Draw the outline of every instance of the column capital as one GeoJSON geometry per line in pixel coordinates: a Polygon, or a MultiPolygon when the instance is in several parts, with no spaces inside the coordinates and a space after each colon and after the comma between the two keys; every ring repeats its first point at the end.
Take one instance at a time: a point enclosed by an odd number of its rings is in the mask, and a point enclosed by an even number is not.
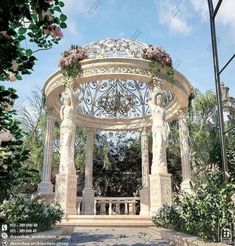
{"type": "Polygon", "coordinates": [[[147,127],[143,127],[141,133],[142,137],[144,135],[148,135],[149,133],[149,129],[147,127]]]}

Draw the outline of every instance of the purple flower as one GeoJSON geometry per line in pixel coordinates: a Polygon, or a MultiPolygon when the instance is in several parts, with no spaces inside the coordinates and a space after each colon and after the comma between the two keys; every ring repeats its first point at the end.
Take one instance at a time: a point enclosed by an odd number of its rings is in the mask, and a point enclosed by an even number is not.
{"type": "Polygon", "coordinates": [[[67,69],[72,66],[76,66],[82,59],[86,58],[86,54],[85,50],[81,47],[77,46],[72,46],[70,50],[64,52],[62,57],[61,58],[59,62],[59,66],[63,69],[67,69]]]}
{"type": "Polygon", "coordinates": [[[163,49],[159,47],[157,47],[149,46],[149,47],[143,50],[143,58],[151,60],[159,63],[161,67],[168,66],[172,66],[172,61],[170,55],[163,49]]]}

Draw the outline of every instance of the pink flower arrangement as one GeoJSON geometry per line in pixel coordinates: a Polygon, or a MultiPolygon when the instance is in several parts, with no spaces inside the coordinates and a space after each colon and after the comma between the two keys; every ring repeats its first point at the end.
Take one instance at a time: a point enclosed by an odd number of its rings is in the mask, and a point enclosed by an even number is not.
{"type": "Polygon", "coordinates": [[[52,24],[49,26],[45,29],[44,28],[44,33],[50,35],[54,38],[62,38],[63,36],[63,34],[60,27],[55,24],[52,24]]]}
{"type": "Polygon", "coordinates": [[[86,58],[86,51],[82,47],[76,46],[72,46],[70,50],[64,52],[59,62],[59,66],[60,66],[64,74],[70,77],[75,78],[77,75],[78,71],[80,68],[80,64],[79,62],[85,58],[86,58]]]}
{"type": "Polygon", "coordinates": [[[158,64],[162,67],[168,66],[168,67],[172,66],[172,60],[169,54],[163,49],[159,47],[148,46],[150,47],[143,50],[143,58],[151,60],[160,63],[158,64]]]}

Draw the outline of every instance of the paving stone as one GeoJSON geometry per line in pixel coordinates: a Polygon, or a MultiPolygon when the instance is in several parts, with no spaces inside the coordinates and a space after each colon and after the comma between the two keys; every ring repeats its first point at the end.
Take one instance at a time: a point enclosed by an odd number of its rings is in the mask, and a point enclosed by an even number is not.
{"type": "Polygon", "coordinates": [[[87,228],[82,228],[76,227],[71,235],[71,239],[63,239],[56,242],[56,245],[60,246],[82,246],[86,245],[87,246],[91,245],[100,246],[122,246],[126,245],[141,246],[169,246],[169,244],[151,231],[150,229],[146,228],[87,228]]]}

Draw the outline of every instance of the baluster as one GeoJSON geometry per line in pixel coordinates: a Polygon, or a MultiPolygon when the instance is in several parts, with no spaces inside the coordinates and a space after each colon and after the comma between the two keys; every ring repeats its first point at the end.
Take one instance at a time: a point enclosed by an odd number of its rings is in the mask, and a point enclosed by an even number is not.
{"type": "Polygon", "coordinates": [[[112,215],[112,202],[109,202],[109,210],[108,214],[111,215],[112,215]]]}
{"type": "Polygon", "coordinates": [[[106,215],[106,203],[104,201],[100,201],[100,214],[102,215],[106,215]]]}
{"type": "Polygon", "coordinates": [[[97,207],[96,209],[97,200],[95,198],[94,203],[94,215],[98,214],[97,213],[97,207]]]}
{"type": "Polygon", "coordinates": [[[136,203],[137,202],[133,201],[129,203],[129,214],[131,215],[135,215],[136,213],[136,203]]]}
{"type": "Polygon", "coordinates": [[[81,202],[79,200],[77,204],[78,204],[77,207],[78,205],[77,210],[77,214],[80,215],[80,208],[81,202]]]}
{"type": "Polygon", "coordinates": [[[120,212],[120,202],[116,202],[116,214],[118,214],[119,216],[120,212]]]}
{"type": "Polygon", "coordinates": [[[125,215],[128,215],[128,204],[129,203],[125,202],[125,215]]]}

